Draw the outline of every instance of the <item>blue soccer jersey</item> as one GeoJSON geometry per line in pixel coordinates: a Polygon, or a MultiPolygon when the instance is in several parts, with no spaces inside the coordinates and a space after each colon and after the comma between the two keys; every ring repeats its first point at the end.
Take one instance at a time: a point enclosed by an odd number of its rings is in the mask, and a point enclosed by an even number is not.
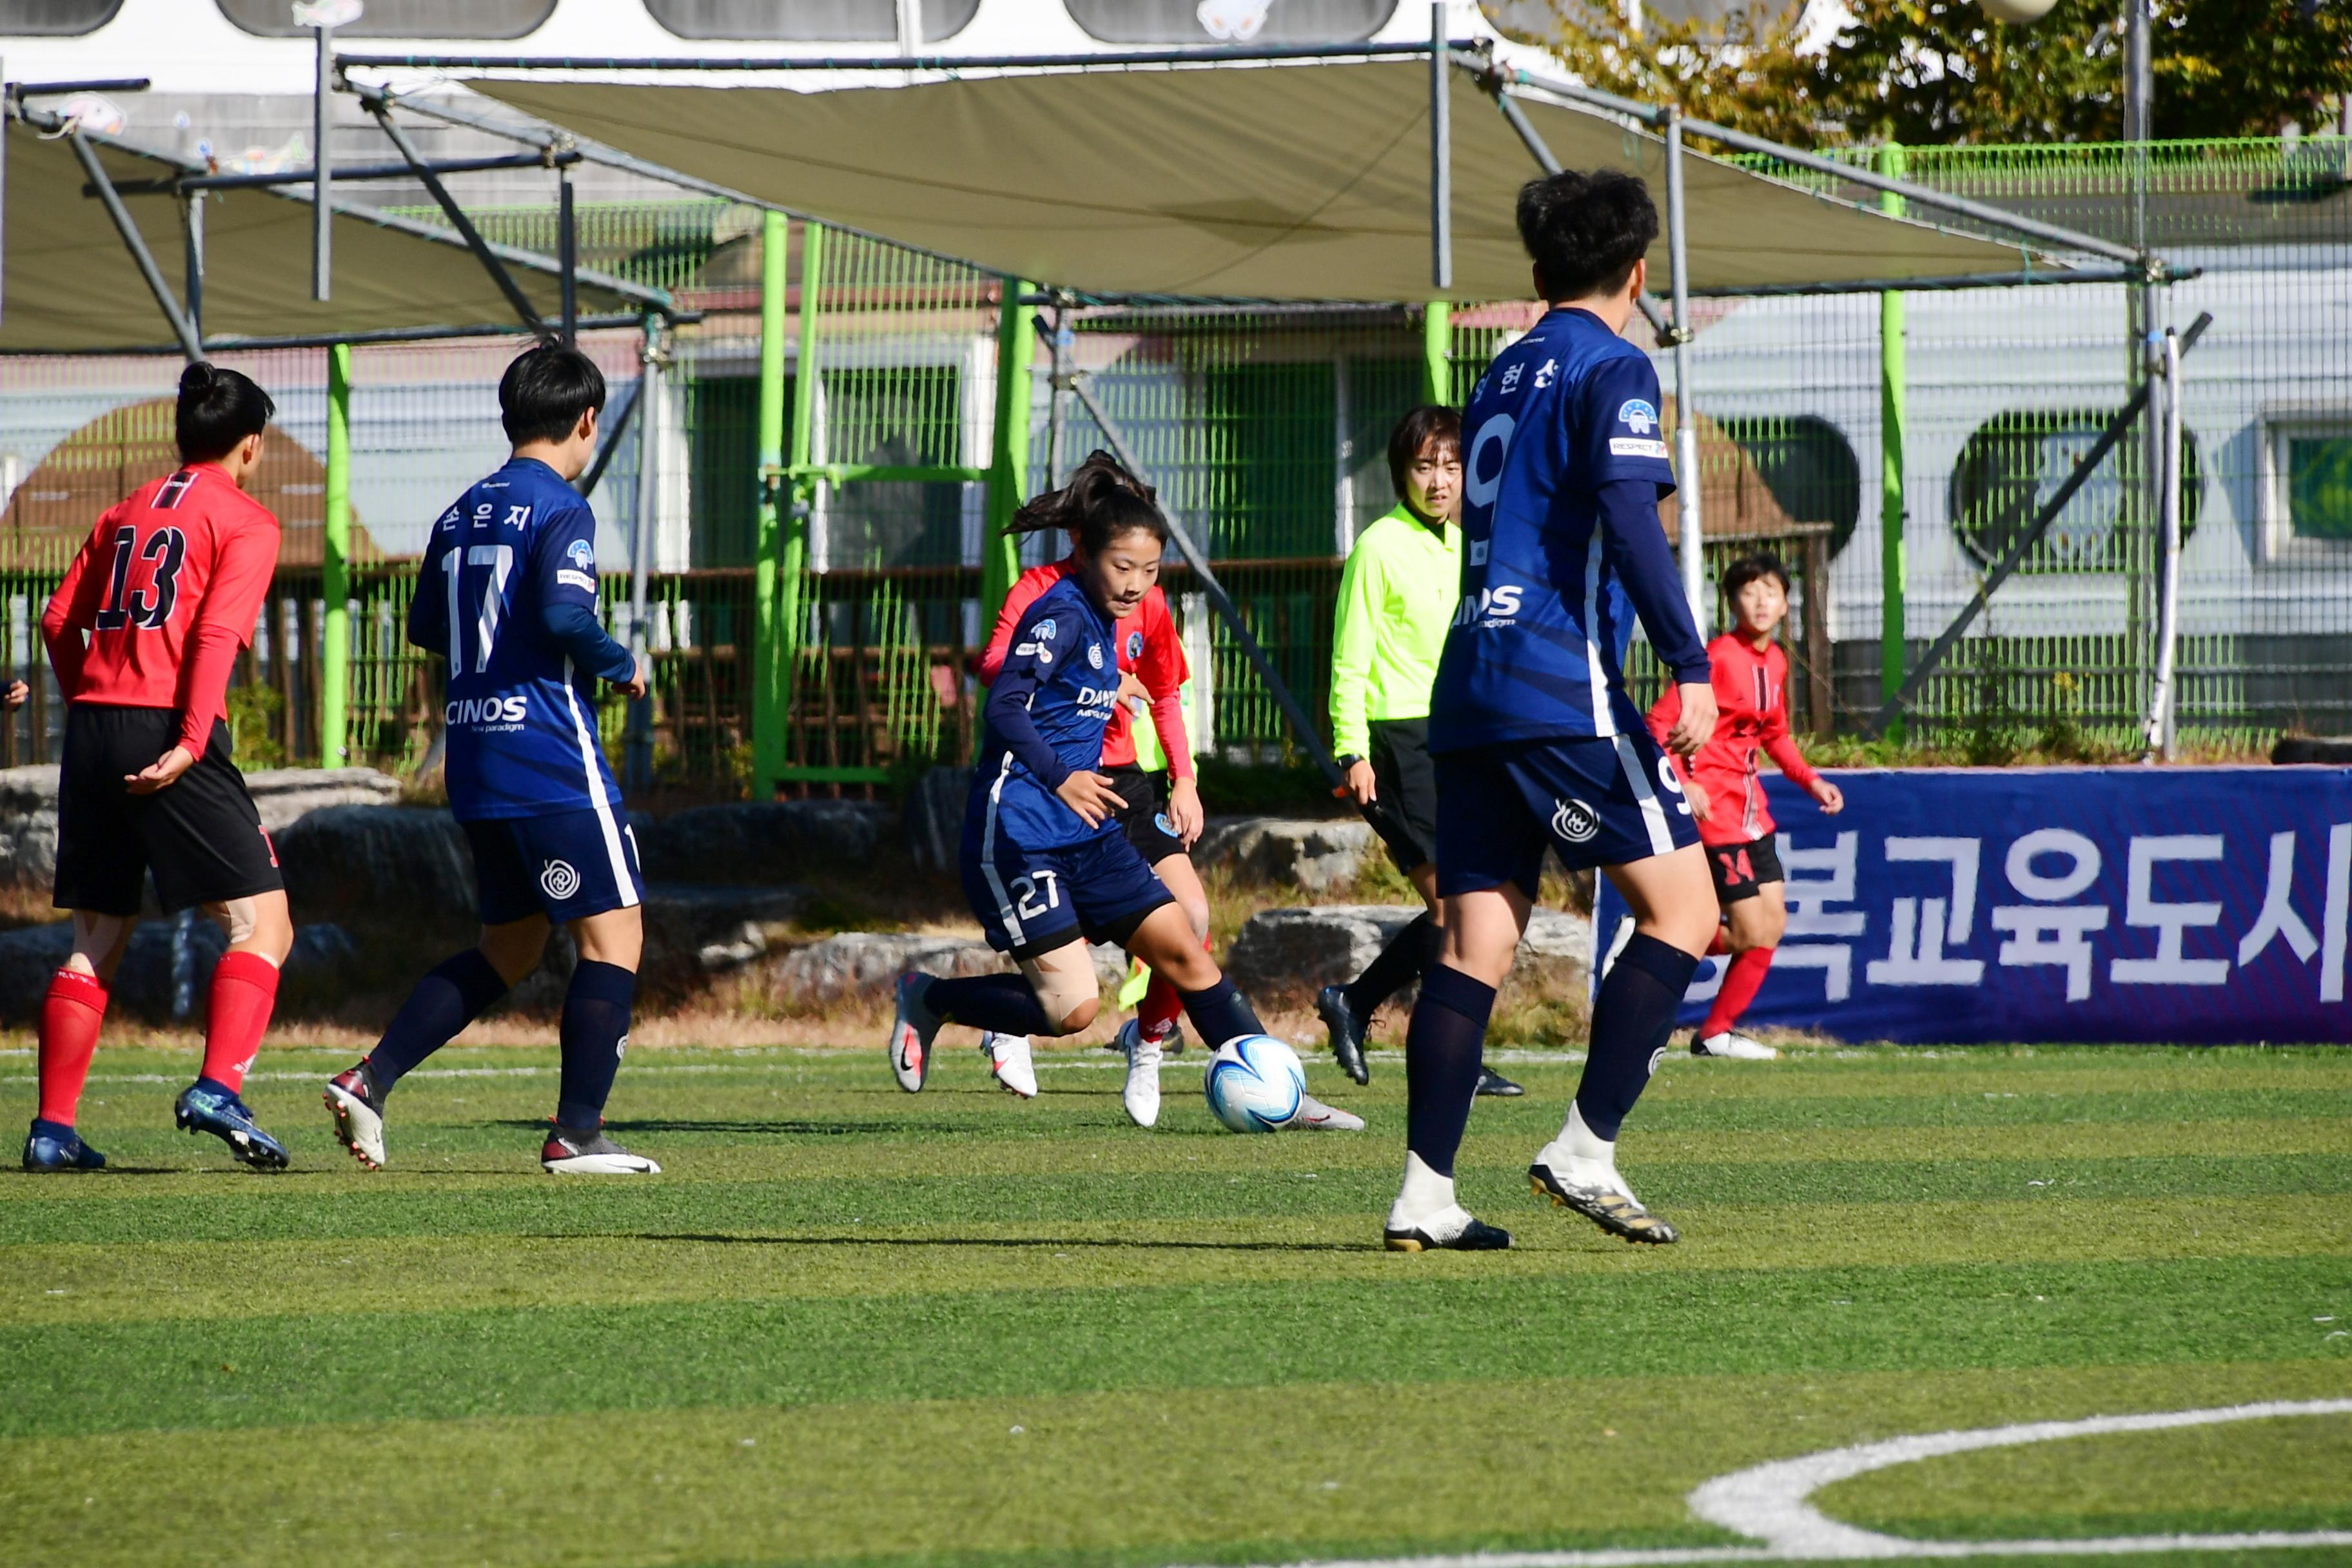
{"type": "Polygon", "coordinates": [[[407,623],[411,642],[447,658],[446,778],[453,814],[462,822],[588,810],[609,821],[622,797],[595,733],[594,680],[626,679],[635,659],[603,632],[595,618],[598,590],[593,514],[585,500],[550,466],[519,458],[472,487],[436,522],[407,623]]]}
{"type": "Polygon", "coordinates": [[[1463,595],[1441,658],[1431,710],[1430,749],[1436,753],[1528,739],[1610,736],[1643,731],[1643,716],[1623,689],[1622,661],[1637,613],[1662,660],[1679,680],[1708,681],[1711,673],[1654,507],[1676,485],[1662,428],[1658,379],[1646,356],[1585,310],[1557,308],[1496,357],[1477,386],[1464,419],[1463,595]]]}
{"type": "Polygon", "coordinates": [[[1107,724],[1116,704],[1119,678],[1113,628],[1074,577],[1066,577],[1038,597],[1023,616],[992,693],[980,761],[967,817],[967,853],[991,854],[1002,839],[1031,849],[1072,845],[1120,832],[1115,817],[1092,827],[1053,792],[1072,772],[1099,769],[1107,724]]]}

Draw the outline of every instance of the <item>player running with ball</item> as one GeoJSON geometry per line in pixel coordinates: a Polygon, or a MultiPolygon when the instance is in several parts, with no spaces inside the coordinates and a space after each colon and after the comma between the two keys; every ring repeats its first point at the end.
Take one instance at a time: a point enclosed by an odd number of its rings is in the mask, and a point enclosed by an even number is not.
{"type": "Polygon", "coordinates": [[[1509,1234],[1476,1220],[1454,1202],[1454,1163],[1473,1101],[1488,1016],[1524,930],[1547,850],[1570,868],[1601,868],[1624,896],[1637,923],[1596,996],[1586,1068],[1563,1129],[1529,1166],[1532,1187],[1629,1241],[1673,1242],[1675,1231],[1643,1209],[1618,1172],[1613,1152],[1621,1126],[1661,1057],[1680,1000],[1716,925],[1716,902],[1676,774],[1625,691],[1622,663],[1636,616],[1682,693],[1682,710],[1667,743],[1686,755],[1706,741],[1716,718],[1708,664],[1658,517],[1657,501],[1675,486],[1660,426],[1658,382],[1647,357],[1621,336],[1646,284],[1645,254],[1659,232],[1654,205],[1638,178],[1608,170],[1553,174],[1521,189],[1516,218],[1548,313],[1491,363],[1465,414],[1463,596],[1440,662],[1430,722],[1440,805],[1435,849],[1444,948],[1426,974],[1408,1027],[1409,1154],[1384,1237],[1393,1249],[1507,1247],[1509,1234]]]}
{"type": "Polygon", "coordinates": [[[597,739],[593,702],[598,679],[639,698],[648,686],[646,666],[604,631],[598,618],[593,513],[572,484],[593,458],[606,385],[595,363],[574,349],[542,343],[510,363],[499,388],[504,428],[514,447],[508,464],[470,489],[435,524],[407,623],[411,643],[447,658],[446,775],[451,806],[471,846],[483,928],[479,943],[446,961],[419,982],[370,1056],[327,1085],[323,1095],[339,1139],[370,1169],[384,1165],[383,1106],[393,1086],[538,966],[552,923],[565,924],[579,951],[560,1017],[561,1071],[554,1122],[541,1150],[548,1173],[613,1174],[657,1173],[659,1165],[605,1137],[601,1116],[626,1043],[642,942],[642,878],[618,788],[597,739]]]}
{"type": "Polygon", "coordinates": [[[200,905],[230,939],[209,985],[203,1068],[174,1108],[179,1127],[220,1137],[236,1160],[258,1170],[282,1169],[289,1158],[241,1100],[241,1089],[273,1010],[279,972],[294,935],[277,858],[233,758],[225,713],[226,683],[238,653],[250,640],[277,561],[279,522],[244,490],[258,465],[273,401],[244,374],[198,362],[182,374],[173,423],[181,466],[103,514],[42,615],[43,640],[68,708],[60,777],[55,903],[72,912],[73,952],[51,982],[39,1016],[39,1106],[22,1154],[27,1171],[96,1170],[105,1160],[77,1135],[74,1122],[115,973],[137,920],[150,871],[165,914],[200,905]]]}
{"type": "MultiPolygon", "coordinates": [[[[1809,766],[1790,734],[1786,692],[1790,667],[1773,635],[1788,610],[1789,579],[1782,563],[1769,553],[1744,557],[1725,570],[1721,588],[1734,613],[1736,628],[1716,637],[1707,648],[1720,721],[1713,735],[1682,773],[1726,927],[1709,951],[1732,954],[1708,1014],[1691,1039],[1693,1056],[1769,1060],[1779,1052],[1734,1030],[1767,975],[1787,921],[1784,879],[1776,847],[1775,829],[1759,775],[1759,753],[1768,753],[1786,777],[1811,795],[1827,816],[1843,811],[1843,793],[1809,766]]],[[[1681,713],[1680,688],[1669,685],[1647,718],[1649,732],[1663,744],[1681,713]]]]}
{"type": "MultiPolygon", "coordinates": [[[[1036,597],[1023,613],[984,710],[985,731],[960,853],[964,889],[992,948],[1013,958],[1021,972],[949,980],[915,973],[900,978],[888,1051],[898,1084],[910,1093],[924,1088],[938,1027],[950,1022],[1002,1036],[1066,1036],[1087,1028],[1097,1015],[1100,995],[1087,942],[1116,942],[1174,985],[1181,1006],[1210,1049],[1262,1030],[1253,1013],[1206,952],[1192,921],[1119,825],[1127,803],[1101,769],[1107,727],[1121,697],[1116,627],[1136,613],[1156,584],[1168,530],[1150,490],[1105,452],[1085,461],[1065,488],[1031,500],[1015,518],[1017,531],[1069,531],[1075,542],[1066,574],[1036,597]]],[[[1149,1128],[1160,1113],[1157,1072],[1130,1076],[1123,1099],[1131,1120],[1149,1128]]]]}

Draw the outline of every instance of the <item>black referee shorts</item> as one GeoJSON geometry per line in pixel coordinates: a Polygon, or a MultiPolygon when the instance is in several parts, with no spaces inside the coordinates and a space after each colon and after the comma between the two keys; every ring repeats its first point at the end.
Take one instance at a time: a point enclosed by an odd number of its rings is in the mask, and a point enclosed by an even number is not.
{"type": "Polygon", "coordinates": [[[177,781],[152,795],[131,795],[123,781],[155,763],[178,742],[180,715],[173,710],[74,703],[68,710],[60,777],[55,905],[62,909],[127,917],[140,913],[143,881],[152,873],[163,912],[283,889],[277,857],[233,757],[226,721],[215,721],[205,752],[177,781]]]}
{"type": "Polygon", "coordinates": [[[1409,874],[1419,866],[1433,863],[1436,839],[1437,794],[1435,767],[1427,746],[1429,724],[1426,719],[1375,721],[1369,724],[1370,762],[1375,774],[1377,811],[1371,819],[1399,868],[1409,874]]]}

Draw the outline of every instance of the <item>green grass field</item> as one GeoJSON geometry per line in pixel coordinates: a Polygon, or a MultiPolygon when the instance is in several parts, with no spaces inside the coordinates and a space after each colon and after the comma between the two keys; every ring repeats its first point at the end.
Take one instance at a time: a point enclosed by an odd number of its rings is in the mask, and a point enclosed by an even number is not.
{"type": "MultiPolygon", "coordinates": [[[[1096,1051],[1042,1056],[1043,1097],[1013,1102],[959,1046],[919,1098],[897,1092],[878,1052],[635,1051],[611,1109],[617,1135],[667,1166],[652,1180],[551,1179],[534,1160],[554,1083],[551,1050],[450,1050],[392,1100],[394,1170],[364,1173],[330,1139],[315,1087],[347,1054],[274,1048],[247,1097],[296,1152],[294,1171],[259,1177],[169,1127],[192,1055],[101,1052],[82,1125],[116,1170],[65,1179],[0,1173],[0,1563],[1177,1564],[1740,1543],[1685,1504],[1699,1482],[1761,1462],[1906,1433],[2352,1394],[2352,1054],[2316,1050],[1820,1051],[1770,1066],[1669,1059],[1621,1148],[1627,1174],[1685,1241],[1636,1250],[1532,1203],[1518,1174],[1564,1112],[1572,1061],[1515,1064],[1528,1099],[1479,1103],[1462,1168],[1465,1201],[1519,1238],[1509,1255],[1388,1255],[1378,1242],[1402,1151],[1402,1065],[1380,1059],[1369,1091],[1311,1065],[1314,1089],[1370,1118],[1369,1133],[1240,1138],[1214,1129],[1197,1094],[1198,1048],[1169,1068],[1169,1113],[1150,1134],[1123,1121],[1113,1058],[1096,1051]]],[[[2062,1440],[1898,1465],[1828,1487],[1812,1500],[1835,1520],[1927,1542],[2352,1529],[2352,1415],[2062,1440]]],[[[2131,1557],[2289,1568],[2352,1561],[2351,1545],[2131,1557]]],[[[32,1060],[0,1056],[0,1117],[14,1136],[32,1110],[32,1060]]]]}

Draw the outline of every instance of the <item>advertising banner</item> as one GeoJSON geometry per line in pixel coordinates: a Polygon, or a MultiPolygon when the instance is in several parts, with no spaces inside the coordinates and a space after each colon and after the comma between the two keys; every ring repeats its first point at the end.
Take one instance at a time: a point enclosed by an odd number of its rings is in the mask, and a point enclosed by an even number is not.
{"type": "MultiPolygon", "coordinates": [[[[1908,1042],[2297,1042],[2352,1040],[2352,1007],[2346,1003],[2347,904],[2352,904],[2352,770],[2315,767],[1833,770],[1846,809],[1833,818],[1776,774],[1764,780],[1786,879],[1788,931],[1747,1024],[1816,1029],[1843,1039],[1908,1042]]],[[[1604,881],[1594,931],[1605,962],[1632,931],[1624,903],[1604,881]]],[[[1721,981],[1724,959],[1705,960],[1685,999],[1682,1023],[1696,1024],[1721,981]]]]}

